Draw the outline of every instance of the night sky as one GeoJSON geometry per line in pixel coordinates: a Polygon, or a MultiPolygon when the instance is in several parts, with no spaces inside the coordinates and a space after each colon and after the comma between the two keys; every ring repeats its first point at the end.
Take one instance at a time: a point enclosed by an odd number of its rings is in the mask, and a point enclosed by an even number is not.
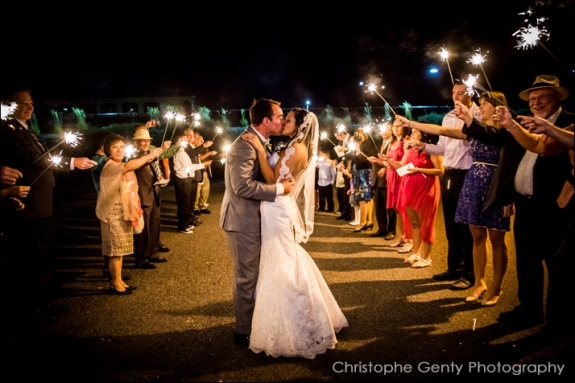
{"type": "Polygon", "coordinates": [[[280,100],[285,107],[302,106],[309,100],[311,108],[338,107],[360,107],[365,102],[381,107],[383,103],[376,95],[364,94],[359,81],[376,81],[385,86],[381,93],[392,106],[407,102],[413,105],[450,105],[451,80],[447,66],[438,53],[443,46],[450,52],[449,65],[455,79],[478,73],[481,86],[505,92],[511,105],[524,106],[516,94],[530,85],[538,74],[553,74],[559,76],[564,86],[575,93],[573,69],[575,65],[572,39],[575,20],[572,1],[550,1],[548,6],[534,8],[537,16],[549,18],[544,23],[550,35],[543,45],[525,50],[517,49],[513,32],[521,27],[525,16],[520,16],[534,1],[486,0],[472,3],[446,5],[439,2],[403,1],[393,5],[389,2],[366,6],[356,1],[340,6],[323,6],[312,12],[304,6],[286,3],[251,9],[239,5],[182,9],[161,9],[159,4],[129,11],[83,9],[74,16],[71,10],[36,9],[30,33],[23,32],[22,19],[3,21],[3,64],[0,90],[4,94],[17,85],[32,89],[35,99],[120,97],[162,95],[194,95],[199,106],[232,109],[247,108],[254,97],[270,97],[280,100]],[[487,81],[480,68],[466,62],[478,48],[486,58],[483,68],[487,81]],[[432,76],[427,72],[434,65],[440,72],[432,76]],[[567,3],[567,8],[559,8],[559,3],[567,3]]]}

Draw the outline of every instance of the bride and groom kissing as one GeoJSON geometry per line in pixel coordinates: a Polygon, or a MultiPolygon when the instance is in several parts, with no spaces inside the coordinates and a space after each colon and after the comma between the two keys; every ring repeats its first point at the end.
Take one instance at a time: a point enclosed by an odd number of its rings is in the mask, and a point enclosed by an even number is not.
{"type": "Polygon", "coordinates": [[[349,324],[314,261],[301,244],[307,242],[313,230],[314,216],[315,153],[318,145],[319,129],[317,118],[313,113],[301,108],[292,108],[285,118],[280,102],[262,97],[253,101],[249,111],[250,125],[231,145],[226,157],[225,170],[225,188],[220,217],[220,226],[226,233],[234,269],[233,298],[235,313],[234,342],[243,347],[248,347],[255,353],[265,352],[268,356],[302,357],[310,359],[337,345],[336,333],[349,324]],[[289,143],[278,153],[272,153],[266,148],[269,136],[290,136],[289,143]]]}

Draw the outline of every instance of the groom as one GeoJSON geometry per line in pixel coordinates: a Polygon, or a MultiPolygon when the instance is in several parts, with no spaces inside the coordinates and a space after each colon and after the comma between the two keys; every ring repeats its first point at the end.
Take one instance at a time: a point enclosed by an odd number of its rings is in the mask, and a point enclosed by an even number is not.
{"type": "MultiPolygon", "coordinates": [[[[220,218],[220,227],[226,232],[230,251],[234,264],[234,277],[233,294],[235,313],[235,322],[234,343],[244,347],[248,347],[255,301],[254,294],[258,278],[261,242],[261,228],[260,201],[274,201],[276,196],[291,192],[294,181],[285,181],[271,185],[265,184],[254,147],[240,136],[232,144],[226,156],[225,171],[225,191],[222,203],[220,218]]],[[[279,102],[271,99],[255,99],[250,108],[250,126],[245,130],[257,135],[265,146],[268,142],[270,136],[279,136],[282,132],[284,114],[279,102]]]]}

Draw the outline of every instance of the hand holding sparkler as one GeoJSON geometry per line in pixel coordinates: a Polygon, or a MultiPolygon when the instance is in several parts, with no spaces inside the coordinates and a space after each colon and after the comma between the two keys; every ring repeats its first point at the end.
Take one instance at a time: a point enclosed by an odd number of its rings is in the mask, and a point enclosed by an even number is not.
{"type": "Polygon", "coordinates": [[[0,182],[3,184],[8,185],[12,185],[16,183],[18,179],[22,178],[23,176],[22,172],[21,172],[17,169],[6,166],[0,166],[0,182]]]}

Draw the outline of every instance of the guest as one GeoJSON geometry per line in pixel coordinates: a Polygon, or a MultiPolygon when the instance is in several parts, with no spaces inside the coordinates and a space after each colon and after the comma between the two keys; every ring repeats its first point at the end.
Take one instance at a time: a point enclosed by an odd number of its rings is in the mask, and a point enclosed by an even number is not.
{"type": "Polygon", "coordinates": [[[318,154],[316,164],[318,171],[319,204],[319,208],[318,211],[324,211],[333,213],[335,208],[335,202],[333,196],[333,191],[336,175],[336,169],[330,158],[329,152],[320,150],[318,154]]]}
{"type": "Polygon", "coordinates": [[[85,170],[95,165],[94,161],[84,157],[62,157],[59,168],[51,161],[46,149],[36,134],[29,126],[34,110],[34,104],[31,93],[28,89],[17,89],[8,101],[16,103],[16,107],[10,118],[1,120],[0,131],[0,140],[3,146],[0,156],[0,165],[3,166],[2,180],[31,188],[23,202],[25,206],[20,210],[15,210],[10,213],[3,212],[1,219],[4,237],[4,246],[19,251],[10,251],[3,254],[6,268],[12,270],[26,270],[27,280],[22,284],[20,273],[9,273],[7,282],[12,289],[6,312],[13,313],[17,322],[22,323],[38,319],[42,320],[54,317],[54,306],[51,302],[55,278],[53,247],[56,226],[55,195],[54,190],[56,186],[55,171],[69,172],[76,169],[85,170]]]}
{"type": "MultiPolygon", "coordinates": [[[[374,191],[374,207],[376,220],[378,224],[378,230],[369,236],[376,237],[385,237],[385,239],[390,240],[395,238],[396,217],[394,209],[387,209],[387,167],[382,160],[377,157],[373,156],[368,158],[372,165],[372,173],[373,175],[372,184],[374,191]]],[[[393,138],[392,130],[386,123],[380,133],[382,137],[382,143],[379,153],[386,155],[393,138]]]]}
{"type": "Polygon", "coordinates": [[[139,217],[143,214],[138,193],[138,182],[134,170],[146,165],[157,159],[162,152],[161,148],[156,148],[148,154],[131,160],[127,162],[122,162],[125,155],[125,139],[121,135],[112,134],[105,138],[103,150],[109,159],[103,167],[100,178],[100,189],[96,206],[96,215],[100,221],[102,244],[102,254],[109,258],[108,263],[110,271],[110,288],[115,294],[122,295],[131,294],[135,287],[127,285],[122,279],[122,271],[123,257],[134,252],[134,227],[139,217]]]}
{"type": "MultiPolygon", "coordinates": [[[[441,195],[446,237],[448,242],[447,268],[444,272],[433,275],[433,279],[439,281],[447,281],[456,280],[449,287],[454,290],[464,290],[472,287],[475,282],[473,260],[473,239],[468,225],[455,221],[455,215],[459,198],[465,177],[473,161],[470,152],[470,143],[466,140],[455,139],[445,136],[440,136],[437,144],[426,143],[416,149],[422,149],[430,154],[443,155],[444,172],[440,180],[442,195],[441,195]]],[[[452,97],[453,103],[460,102],[470,109],[472,114],[475,118],[480,119],[479,108],[473,101],[466,84],[456,79],[452,88],[452,97]]],[[[444,116],[441,126],[461,128],[464,122],[456,116],[452,110],[444,116]]]]}
{"type": "Polygon", "coordinates": [[[354,138],[356,146],[355,153],[352,160],[352,179],[354,191],[354,199],[359,205],[359,213],[360,211],[359,223],[353,231],[355,233],[373,229],[373,200],[372,171],[371,164],[368,158],[377,155],[377,149],[375,145],[362,128],[357,128],[354,133],[354,138]]]}
{"type": "Polygon", "coordinates": [[[177,210],[178,232],[184,234],[193,234],[194,227],[193,202],[197,193],[196,188],[194,188],[192,177],[195,172],[195,166],[192,162],[190,157],[185,148],[189,146],[190,136],[193,140],[193,130],[190,135],[182,135],[178,140],[179,151],[172,157],[173,165],[172,178],[174,184],[177,210]]]}
{"type": "MultiPolygon", "coordinates": [[[[165,186],[168,180],[164,178],[159,161],[174,155],[178,148],[177,147],[171,148],[171,141],[164,141],[161,147],[163,150],[159,159],[151,162],[135,169],[138,185],[138,191],[143,210],[144,222],[144,228],[142,232],[135,235],[135,262],[137,268],[148,269],[153,269],[157,267],[152,263],[159,263],[168,261],[165,257],[156,255],[160,244],[161,208],[161,186],[165,186]]],[[[155,149],[151,144],[151,137],[149,133],[149,128],[155,126],[157,122],[152,120],[143,125],[136,128],[133,137],[137,157],[145,156],[155,149]]]]}
{"type": "Polygon", "coordinates": [[[336,218],[340,220],[350,221],[354,220],[354,210],[350,202],[350,197],[349,192],[351,184],[351,160],[347,148],[347,146],[350,140],[350,135],[344,127],[339,127],[335,134],[338,144],[334,148],[339,162],[336,166],[337,171],[336,178],[336,197],[338,201],[338,208],[340,215],[336,218]]]}
{"type": "Polygon", "coordinates": [[[211,185],[211,161],[211,157],[215,156],[217,152],[213,150],[209,150],[209,147],[214,143],[211,141],[206,142],[201,133],[196,131],[194,132],[197,143],[197,145],[200,155],[200,159],[204,164],[205,166],[203,170],[203,181],[198,185],[197,194],[194,205],[194,214],[211,214],[211,212],[208,208],[209,204],[208,202],[211,185]],[[206,161],[210,161],[208,165],[206,161]]]}
{"type": "Polygon", "coordinates": [[[425,136],[418,129],[412,128],[410,138],[406,144],[406,150],[401,162],[394,161],[388,158],[385,160],[396,170],[410,164],[412,165],[401,178],[400,195],[397,205],[403,220],[406,236],[413,239],[413,254],[406,258],[404,262],[410,264],[412,268],[422,268],[430,266],[432,262],[431,255],[432,246],[435,242],[435,226],[437,211],[441,195],[438,176],[442,174],[442,167],[441,156],[430,155],[422,151],[411,147],[411,142],[425,141],[425,136]]]}
{"type": "MultiPolygon", "coordinates": [[[[472,132],[470,125],[469,133],[483,140],[482,136],[495,141],[501,148],[501,156],[485,204],[486,209],[493,207],[503,208],[511,203],[515,203],[515,215],[513,230],[515,243],[519,306],[510,311],[499,314],[498,320],[512,323],[523,328],[541,324],[544,320],[544,273],[543,260],[547,265],[548,272],[552,275],[563,265],[552,261],[557,247],[548,245],[561,243],[562,238],[562,228],[568,226],[564,216],[556,201],[566,180],[569,178],[572,167],[567,152],[546,156],[541,156],[525,150],[507,130],[484,126],[475,126],[472,132]]],[[[530,87],[520,93],[519,97],[529,103],[529,107],[533,115],[547,120],[558,126],[566,126],[575,122],[575,115],[563,109],[560,103],[568,97],[568,91],[561,86],[558,77],[547,75],[538,75],[530,87]]],[[[553,315],[565,315],[560,304],[553,315]]]]}
{"type": "Polygon", "coordinates": [[[398,203],[400,196],[400,189],[401,183],[400,178],[396,170],[392,167],[387,159],[394,161],[400,162],[404,156],[405,150],[405,142],[408,138],[406,131],[402,125],[394,123],[391,130],[393,135],[392,139],[388,146],[387,154],[379,154],[379,158],[386,167],[387,195],[386,208],[393,211],[393,214],[396,218],[396,224],[395,237],[397,240],[389,245],[389,248],[409,252],[413,246],[409,241],[405,234],[403,218],[398,210],[398,203]]]}
{"type": "MultiPolygon", "coordinates": [[[[575,215],[574,186],[574,157],[573,152],[574,146],[573,123],[563,130],[542,117],[536,116],[531,117],[523,116],[517,116],[521,123],[530,129],[533,133],[529,132],[516,122],[512,120],[509,110],[503,107],[497,107],[496,118],[525,149],[543,156],[551,156],[564,154],[567,149],[571,167],[570,172],[563,184],[555,202],[561,212],[560,221],[557,225],[552,225],[557,232],[558,243],[553,242],[549,254],[545,260],[547,264],[548,276],[547,298],[545,308],[546,322],[539,333],[545,342],[552,342],[560,340],[573,334],[573,320],[571,316],[565,314],[564,305],[570,299],[571,283],[570,274],[575,266],[573,259],[575,234],[573,219],[575,215]]],[[[531,91],[529,98],[541,97],[541,93],[536,96],[531,91]]]]}
{"type": "MultiPolygon", "coordinates": [[[[447,127],[431,124],[426,124],[410,121],[400,116],[396,118],[405,125],[414,127],[432,134],[445,136],[457,139],[470,141],[470,152],[474,161],[465,177],[455,215],[455,221],[469,225],[473,238],[473,259],[475,279],[475,284],[466,298],[465,302],[479,302],[486,291],[488,293],[482,302],[482,306],[494,306],[498,301],[502,292],[501,286],[506,272],[508,260],[507,247],[505,243],[505,235],[510,229],[510,216],[512,212],[512,205],[501,208],[484,209],[484,203],[500,157],[500,148],[496,145],[480,141],[471,134],[467,134],[467,126],[481,123],[474,118],[469,110],[465,105],[457,101],[454,110],[456,116],[464,121],[465,125],[461,128],[455,127],[447,127]],[[488,236],[491,243],[493,256],[493,280],[489,288],[486,281],[485,274],[487,263],[487,240],[488,236]]],[[[500,128],[492,119],[497,105],[508,105],[505,95],[500,92],[492,91],[481,94],[479,101],[479,109],[482,123],[500,128]]]]}

